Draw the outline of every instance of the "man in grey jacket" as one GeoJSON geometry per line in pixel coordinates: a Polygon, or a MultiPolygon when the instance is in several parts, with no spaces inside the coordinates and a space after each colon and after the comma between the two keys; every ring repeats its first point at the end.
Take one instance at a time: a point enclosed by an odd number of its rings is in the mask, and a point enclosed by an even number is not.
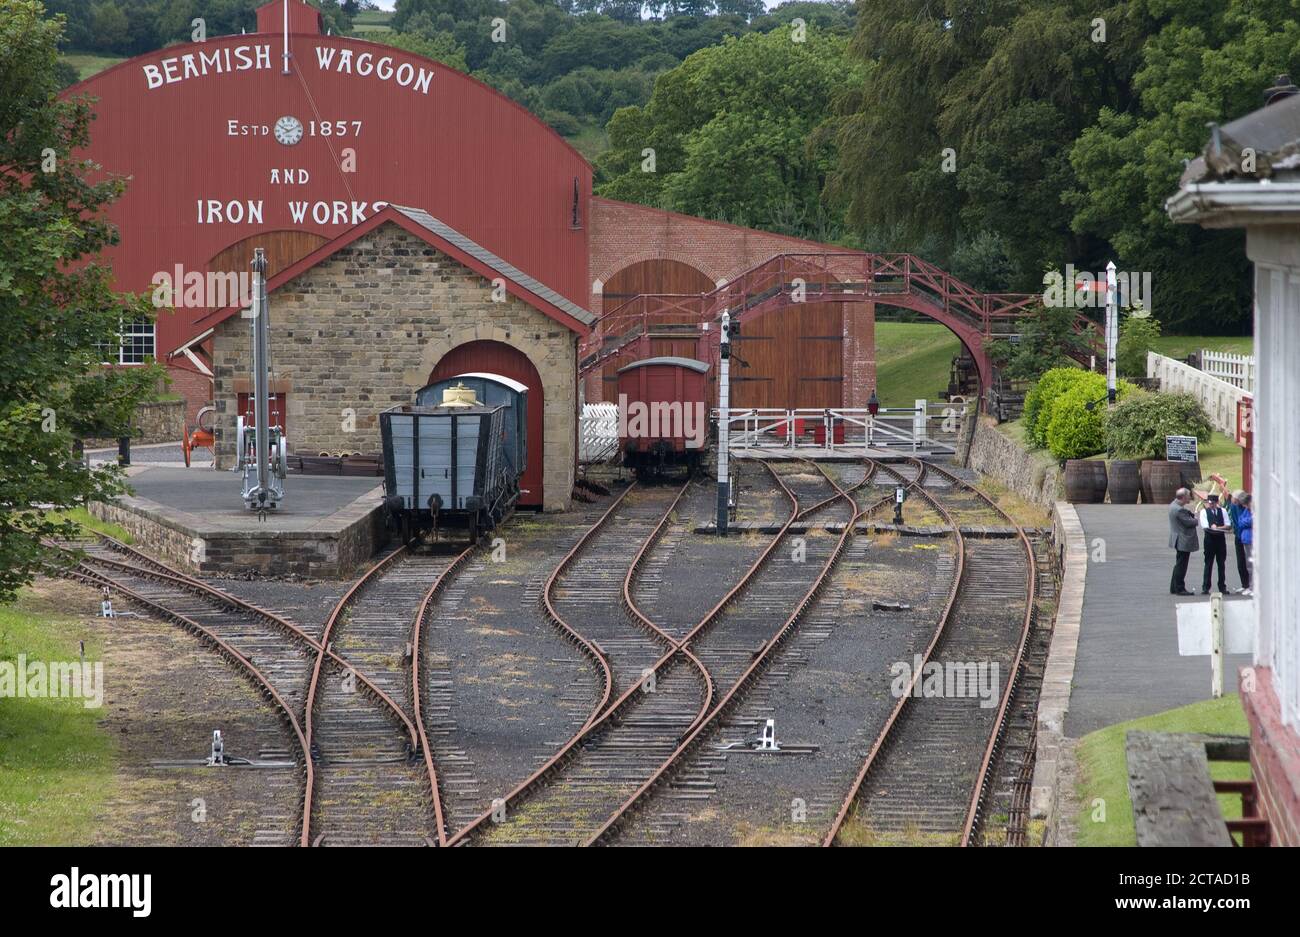
{"type": "Polygon", "coordinates": [[[1181,487],[1176,493],[1174,501],[1170,503],[1168,511],[1169,525],[1169,547],[1176,551],[1176,558],[1169,591],[1174,595],[1185,596],[1194,594],[1185,588],[1185,577],[1191,553],[1196,551],[1199,546],[1197,518],[1187,506],[1191,497],[1189,490],[1181,487]]]}

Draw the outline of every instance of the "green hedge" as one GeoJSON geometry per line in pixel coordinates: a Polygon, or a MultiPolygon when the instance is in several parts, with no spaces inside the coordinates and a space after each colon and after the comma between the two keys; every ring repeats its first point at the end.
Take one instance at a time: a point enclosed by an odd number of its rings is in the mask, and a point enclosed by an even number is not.
{"type": "Polygon", "coordinates": [[[1032,389],[1026,395],[1022,414],[1026,435],[1036,447],[1043,448],[1047,446],[1047,431],[1051,405],[1056,397],[1087,377],[1089,372],[1077,367],[1063,367],[1051,369],[1043,373],[1032,389]]]}
{"type": "MultiPolygon", "coordinates": [[[[1085,376],[1072,382],[1064,392],[1056,395],[1047,409],[1048,420],[1046,436],[1048,449],[1058,460],[1079,459],[1103,452],[1106,448],[1104,420],[1107,410],[1104,400],[1106,393],[1106,380],[1103,375],[1082,371],[1085,376]]],[[[1136,390],[1136,386],[1122,380],[1117,383],[1118,400],[1123,400],[1136,390]]]]}

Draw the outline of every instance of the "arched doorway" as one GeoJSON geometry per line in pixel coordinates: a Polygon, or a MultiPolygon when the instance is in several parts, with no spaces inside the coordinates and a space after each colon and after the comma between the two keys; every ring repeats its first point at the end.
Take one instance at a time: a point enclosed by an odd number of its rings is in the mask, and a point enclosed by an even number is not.
{"type": "MultiPolygon", "coordinates": [[[[614,273],[603,286],[599,301],[598,314],[607,314],[639,296],[670,294],[699,294],[711,292],[716,286],[713,280],[699,269],[685,262],[669,258],[654,258],[635,262],[614,273]]],[[[646,357],[676,356],[697,357],[697,342],[694,337],[676,338],[660,336],[650,339],[646,357]]],[[[616,400],[617,369],[628,362],[619,360],[609,363],[598,376],[600,386],[594,386],[596,378],[587,387],[587,402],[616,400]]],[[[655,318],[658,324],[695,324],[696,316],[666,314],[655,318]]]]}
{"type": "Polygon", "coordinates": [[[541,509],[543,503],[543,465],[545,449],[544,393],[540,377],[536,369],[524,353],[507,344],[489,340],[477,340],[454,347],[440,359],[429,375],[428,384],[468,372],[484,372],[498,374],[528,386],[527,438],[528,462],[520,482],[521,492],[519,506],[541,509]]]}

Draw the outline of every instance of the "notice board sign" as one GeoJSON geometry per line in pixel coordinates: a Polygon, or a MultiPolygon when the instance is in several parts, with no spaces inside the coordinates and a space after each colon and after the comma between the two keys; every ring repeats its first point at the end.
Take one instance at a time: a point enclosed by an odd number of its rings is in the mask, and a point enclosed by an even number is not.
{"type": "Polygon", "coordinates": [[[1198,451],[1198,442],[1196,437],[1188,436],[1170,435],[1166,437],[1166,460],[1180,462],[1199,462],[1198,451]]]}

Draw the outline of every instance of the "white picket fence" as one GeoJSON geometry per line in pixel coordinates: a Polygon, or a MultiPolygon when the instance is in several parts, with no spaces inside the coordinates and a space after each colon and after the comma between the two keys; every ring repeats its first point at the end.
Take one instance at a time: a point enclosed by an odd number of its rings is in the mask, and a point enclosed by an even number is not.
{"type": "Polygon", "coordinates": [[[1211,376],[1231,384],[1253,394],[1255,387],[1255,360],[1253,356],[1202,350],[1200,354],[1202,370],[1211,376]]]}
{"type": "Polygon", "coordinates": [[[1244,389],[1180,361],[1149,351],[1147,363],[1147,377],[1158,379],[1162,391],[1174,393],[1188,393],[1199,399],[1209,415],[1211,423],[1216,429],[1230,436],[1235,436],[1237,404],[1240,399],[1253,396],[1244,389]]]}
{"type": "Polygon", "coordinates": [[[615,403],[598,403],[583,405],[580,423],[580,436],[579,461],[583,463],[603,462],[613,456],[618,450],[618,409],[615,403]]]}

